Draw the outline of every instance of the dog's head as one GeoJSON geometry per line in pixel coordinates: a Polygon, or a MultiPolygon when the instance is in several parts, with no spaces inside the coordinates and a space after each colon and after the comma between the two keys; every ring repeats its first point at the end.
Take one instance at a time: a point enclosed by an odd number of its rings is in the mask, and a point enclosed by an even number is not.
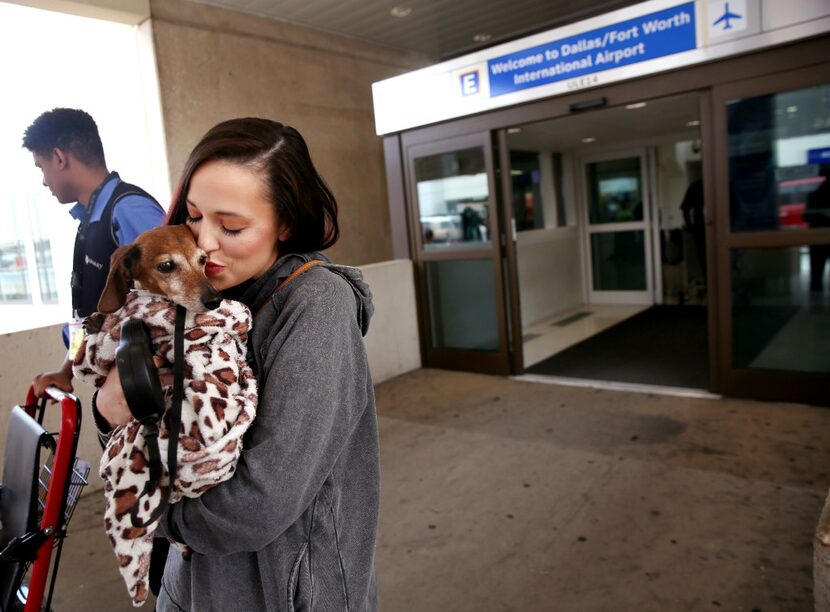
{"type": "Polygon", "coordinates": [[[189,310],[200,312],[216,308],[223,297],[209,282],[204,272],[207,254],[198,247],[190,230],[184,225],[172,225],[154,228],[139,235],[133,243],[119,248],[111,256],[110,269],[106,284],[98,303],[98,311],[102,313],[114,312],[124,304],[129,290],[129,282],[133,281],[142,288],[166,297],[189,310]]]}

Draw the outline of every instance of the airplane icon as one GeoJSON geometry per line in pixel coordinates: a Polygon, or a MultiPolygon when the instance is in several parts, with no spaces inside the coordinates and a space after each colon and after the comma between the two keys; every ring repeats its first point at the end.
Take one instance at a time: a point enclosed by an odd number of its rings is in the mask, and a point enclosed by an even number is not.
{"type": "Polygon", "coordinates": [[[730,20],[737,20],[742,18],[741,15],[729,11],[729,3],[726,1],[724,9],[724,14],[711,25],[716,26],[721,23],[725,23],[723,30],[727,30],[732,29],[732,24],[731,26],[730,20]]]}

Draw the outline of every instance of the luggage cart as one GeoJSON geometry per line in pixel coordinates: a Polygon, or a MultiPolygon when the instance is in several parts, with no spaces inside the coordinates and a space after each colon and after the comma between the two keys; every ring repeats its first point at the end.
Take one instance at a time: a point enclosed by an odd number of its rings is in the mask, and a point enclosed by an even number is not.
{"type": "Polygon", "coordinates": [[[60,556],[67,525],[83,488],[90,469],[89,463],[76,458],[81,419],[80,403],[76,397],[55,388],[47,388],[47,394],[60,404],[60,425],[58,433],[49,433],[43,427],[47,398],[39,403],[31,386],[24,405],[13,408],[9,419],[0,495],[0,612],[50,610],[60,556]]]}

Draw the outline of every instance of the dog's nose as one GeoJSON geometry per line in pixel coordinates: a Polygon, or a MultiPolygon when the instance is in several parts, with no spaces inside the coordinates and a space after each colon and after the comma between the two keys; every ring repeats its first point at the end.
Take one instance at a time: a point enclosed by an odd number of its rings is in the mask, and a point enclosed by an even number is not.
{"type": "Polygon", "coordinates": [[[209,310],[217,308],[220,304],[222,300],[221,295],[217,294],[208,294],[202,296],[201,301],[204,306],[209,310]]]}

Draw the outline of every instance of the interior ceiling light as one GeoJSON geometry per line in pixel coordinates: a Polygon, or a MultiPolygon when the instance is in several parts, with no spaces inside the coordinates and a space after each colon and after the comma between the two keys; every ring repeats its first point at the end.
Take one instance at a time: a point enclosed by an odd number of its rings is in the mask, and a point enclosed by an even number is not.
{"type": "Polygon", "coordinates": [[[797,112],[798,108],[797,106],[788,106],[786,110],[787,110],[788,113],[793,113],[797,112]]]}
{"type": "Polygon", "coordinates": [[[412,8],[407,6],[396,6],[391,9],[390,12],[392,16],[401,18],[410,15],[412,11],[412,8]]]}
{"type": "Polygon", "coordinates": [[[692,121],[688,121],[686,124],[687,127],[695,127],[700,125],[700,121],[698,120],[690,120],[692,121]]]}
{"type": "Polygon", "coordinates": [[[588,143],[592,143],[596,141],[596,138],[594,137],[584,137],[586,138],[582,138],[582,142],[588,144],[588,143]]]}
{"type": "Polygon", "coordinates": [[[647,106],[647,102],[636,102],[638,103],[627,104],[625,108],[630,110],[635,109],[643,108],[647,106]]]}
{"type": "Polygon", "coordinates": [[[519,133],[521,132],[521,128],[516,127],[512,127],[507,129],[508,134],[514,134],[519,133]]]}
{"type": "Polygon", "coordinates": [[[476,42],[481,43],[489,41],[492,37],[492,35],[488,33],[478,33],[473,36],[473,40],[476,42]]]}

